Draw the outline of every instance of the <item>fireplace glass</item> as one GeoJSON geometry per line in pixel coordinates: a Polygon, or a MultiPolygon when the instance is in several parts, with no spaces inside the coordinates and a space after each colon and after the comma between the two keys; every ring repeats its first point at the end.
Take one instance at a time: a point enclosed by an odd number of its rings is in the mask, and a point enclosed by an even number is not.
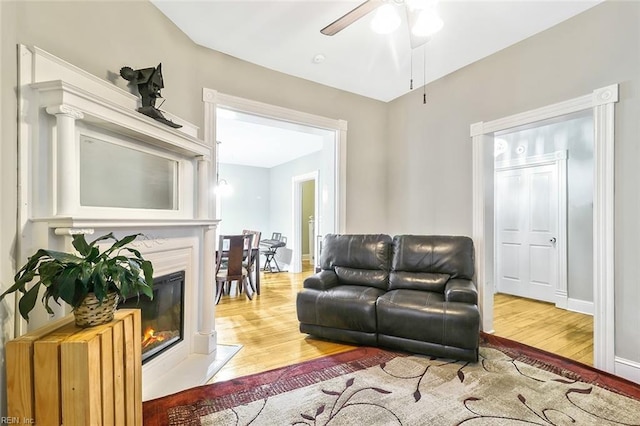
{"type": "Polygon", "coordinates": [[[142,358],[143,364],[179,342],[183,340],[184,328],[184,292],[185,272],[181,271],[154,279],[153,290],[154,296],[152,300],[145,296],[128,298],[119,304],[119,308],[141,308],[142,358]]]}

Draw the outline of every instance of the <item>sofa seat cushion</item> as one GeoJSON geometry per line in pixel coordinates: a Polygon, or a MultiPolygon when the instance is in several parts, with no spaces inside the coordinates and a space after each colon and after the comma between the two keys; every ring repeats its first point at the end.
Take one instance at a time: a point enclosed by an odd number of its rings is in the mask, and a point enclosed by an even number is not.
{"type": "Polygon", "coordinates": [[[479,342],[479,335],[480,315],[476,305],[457,302],[446,302],[443,294],[415,290],[401,289],[390,291],[380,297],[377,302],[378,330],[379,335],[396,336],[402,338],[467,349],[477,349],[479,342]]]}
{"type": "Polygon", "coordinates": [[[386,291],[373,287],[346,285],[339,285],[328,290],[322,291],[306,288],[297,294],[297,315],[300,323],[316,325],[334,328],[365,332],[376,332],[376,300],[386,291]]]}

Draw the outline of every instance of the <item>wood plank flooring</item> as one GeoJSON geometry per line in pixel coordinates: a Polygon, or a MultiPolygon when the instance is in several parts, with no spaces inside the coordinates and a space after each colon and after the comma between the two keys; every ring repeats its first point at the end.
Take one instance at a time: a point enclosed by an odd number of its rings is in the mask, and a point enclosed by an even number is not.
{"type": "Polygon", "coordinates": [[[303,280],[314,272],[307,262],[303,267],[303,272],[298,274],[284,272],[278,273],[261,273],[261,295],[257,296],[250,302],[244,294],[238,295],[232,291],[230,296],[224,295],[217,306],[215,323],[218,334],[218,344],[240,344],[244,347],[214,376],[211,382],[216,382],[272,369],[353,349],[354,346],[330,342],[310,337],[300,332],[295,308],[296,294],[302,288],[303,280]]]}
{"type": "Polygon", "coordinates": [[[557,308],[553,304],[504,294],[495,294],[494,299],[494,327],[496,335],[527,344],[531,346],[581,362],[593,366],[593,320],[592,316],[557,308]]]}
{"type": "MultiPolygon", "coordinates": [[[[242,344],[243,348],[216,374],[210,382],[217,382],[264,371],[352,349],[354,346],[315,339],[299,332],[295,308],[296,293],[302,288],[303,279],[312,274],[311,265],[305,264],[303,273],[262,273],[262,294],[249,301],[244,294],[224,295],[216,309],[216,326],[219,344],[242,344]]],[[[496,294],[494,315],[496,335],[515,340],[592,365],[592,335],[593,325],[591,317],[558,309],[550,304],[496,294]]]]}

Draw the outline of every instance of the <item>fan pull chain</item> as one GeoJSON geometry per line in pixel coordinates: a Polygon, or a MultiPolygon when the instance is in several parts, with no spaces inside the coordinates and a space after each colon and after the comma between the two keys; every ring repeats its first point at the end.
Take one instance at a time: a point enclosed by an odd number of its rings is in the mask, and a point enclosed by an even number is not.
{"type": "Polygon", "coordinates": [[[424,82],[423,89],[423,104],[426,104],[426,55],[426,44],[424,45],[423,54],[423,84],[424,82]]]}
{"type": "Polygon", "coordinates": [[[413,49],[411,49],[410,62],[410,90],[413,90],[413,49]]]}

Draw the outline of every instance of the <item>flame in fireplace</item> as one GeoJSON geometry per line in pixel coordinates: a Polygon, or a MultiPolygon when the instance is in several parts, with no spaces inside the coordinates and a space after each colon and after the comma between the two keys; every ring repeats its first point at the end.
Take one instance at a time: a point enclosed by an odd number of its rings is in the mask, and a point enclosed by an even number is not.
{"type": "Polygon", "coordinates": [[[152,328],[150,327],[145,330],[145,332],[142,341],[142,348],[145,348],[155,343],[164,341],[166,336],[162,333],[158,333],[160,334],[156,335],[156,331],[152,328]]]}

